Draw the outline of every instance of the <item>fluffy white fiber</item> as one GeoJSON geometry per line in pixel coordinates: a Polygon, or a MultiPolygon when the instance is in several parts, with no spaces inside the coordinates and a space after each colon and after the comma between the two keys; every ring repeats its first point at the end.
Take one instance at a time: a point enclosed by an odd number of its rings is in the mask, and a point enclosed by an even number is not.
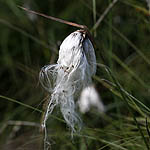
{"type": "Polygon", "coordinates": [[[85,32],[85,31],[81,30],[77,30],[69,35],[69,36],[65,38],[60,47],[59,53],[59,57],[57,63],[58,64],[48,65],[42,68],[39,75],[40,82],[47,92],[49,92],[49,102],[45,113],[44,120],[42,126],[44,128],[46,128],[46,122],[48,118],[49,114],[51,114],[56,105],[58,105],[59,106],[63,116],[68,126],[71,128],[72,132],[76,132],[76,129],[80,129],[81,125],[81,120],[76,111],[76,109],[75,100],[79,98],[80,93],[82,90],[84,88],[91,84],[92,80],[91,77],[95,74],[96,70],[96,61],[94,49],[92,44],[85,32]]]}
{"type": "Polygon", "coordinates": [[[95,86],[91,85],[87,87],[82,90],[79,101],[78,102],[81,113],[85,113],[89,111],[90,111],[90,110],[92,107],[97,109],[98,112],[101,113],[105,112],[105,108],[104,104],[103,104],[101,99],[98,93],[94,87],[95,86]]]}

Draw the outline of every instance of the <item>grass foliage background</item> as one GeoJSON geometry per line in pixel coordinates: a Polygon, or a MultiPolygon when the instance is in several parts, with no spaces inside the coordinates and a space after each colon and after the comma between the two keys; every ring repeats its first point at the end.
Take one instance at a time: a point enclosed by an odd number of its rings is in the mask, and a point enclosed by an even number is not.
{"type": "Polygon", "coordinates": [[[81,115],[84,123],[83,130],[79,133],[75,134],[73,140],[71,140],[70,133],[64,122],[60,112],[55,111],[48,121],[48,129],[52,150],[59,149],[64,150],[68,149],[73,150],[77,149],[82,150],[142,150],[149,150],[150,136],[149,132],[150,120],[150,65],[150,15],[148,10],[146,1],[142,0],[119,0],[108,13],[95,31],[93,31],[93,26],[111,2],[111,0],[62,0],[64,1],[48,0],[43,1],[37,0],[1,0],[0,3],[0,149],[6,150],[27,149],[42,149],[42,135],[39,131],[39,127],[42,114],[42,104],[47,95],[39,84],[38,75],[41,67],[50,63],[55,63],[58,57],[59,46],[64,38],[72,32],[76,30],[76,28],[40,17],[29,14],[17,7],[17,5],[23,6],[42,13],[80,24],[86,25],[92,32],[96,46],[95,50],[98,64],[96,75],[93,80],[103,101],[106,106],[107,111],[105,115],[99,114],[93,109],[85,115],[81,115]],[[110,70],[105,67],[108,66],[110,70]]]}

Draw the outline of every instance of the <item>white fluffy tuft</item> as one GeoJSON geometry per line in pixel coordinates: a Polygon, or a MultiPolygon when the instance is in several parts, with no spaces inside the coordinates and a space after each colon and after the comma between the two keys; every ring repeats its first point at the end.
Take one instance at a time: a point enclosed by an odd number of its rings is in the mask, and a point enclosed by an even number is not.
{"type": "Polygon", "coordinates": [[[79,30],[70,34],[69,36],[65,38],[60,47],[59,53],[59,57],[57,63],[58,64],[48,65],[42,68],[40,72],[39,77],[40,82],[44,88],[46,90],[49,92],[50,96],[49,100],[42,125],[43,128],[46,128],[46,122],[48,118],[49,114],[51,114],[56,105],[59,105],[63,116],[68,126],[71,128],[72,132],[76,132],[76,126],[79,130],[81,127],[81,120],[76,111],[75,99],[79,99],[78,98],[82,89],[91,84],[92,80],[91,77],[95,74],[96,70],[96,59],[94,49],[92,44],[85,32],[79,30]]]}
{"type": "Polygon", "coordinates": [[[96,108],[98,112],[103,113],[101,112],[105,112],[105,107],[102,102],[102,101],[95,88],[93,87],[95,86],[90,85],[92,86],[89,86],[82,90],[80,97],[80,99],[78,101],[79,106],[80,110],[82,113],[86,113],[86,112],[90,111],[91,107],[92,107],[96,108]]]}

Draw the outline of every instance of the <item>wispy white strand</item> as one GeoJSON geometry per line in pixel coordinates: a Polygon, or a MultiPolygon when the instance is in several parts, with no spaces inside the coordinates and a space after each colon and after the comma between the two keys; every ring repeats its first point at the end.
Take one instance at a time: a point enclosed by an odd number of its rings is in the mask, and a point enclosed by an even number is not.
{"type": "Polygon", "coordinates": [[[46,90],[50,93],[52,93],[53,89],[55,85],[57,75],[57,71],[59,67],[59,66],[58,64],[54,64],[52,65],[48,65],[43,67],[40,72],[39,75],[39,80],[41,84],[44,88],[46,90]]]}

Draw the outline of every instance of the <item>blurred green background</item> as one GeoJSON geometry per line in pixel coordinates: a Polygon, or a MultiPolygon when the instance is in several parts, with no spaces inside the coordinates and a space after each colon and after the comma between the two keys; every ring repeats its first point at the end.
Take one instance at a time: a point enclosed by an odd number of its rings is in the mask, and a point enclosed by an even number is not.
{"type": "Polygon", "coordinates": [[[106,107],[106,113],[102,115],[98,113],[93,109],[89,113],[81,114],[84,123],[83,130],[79,133],[75,134],[73,140],[71,140],[70,132],[66,126],[61,120],[63,119],[59,111],[55,111],[48,121],[48,128],[51,146],[55,150],[77,150],[75,149],[84,150],[115,150],[119,149],[126,150],[144,150],[148,149],[150,141],[149,129],[150,119],[150,74],[150,16],[146,0],[120,0],[112,7],[99,25],[97,29],[93,30],[94,25],[98,19],[102,16],[104,12],[112,2],[112,0],[64,0],[60,1],[54,0],[47,0],[43,1],[39,0],[0,0],[0,149],[5,150],[20,150],[24,149],[31,150],[43,149],[42,144],[43,137],[39,130],[42,113],[42,104],[47,95],[39,83],[38,74],[40,70],[44,65],[56,63],[58,56],[59,47],[64,38],[72,32],[78,29],[73,27],[40,17],[26,12],[17,7],[18,5],[49,15],[69,21],[85,25],[88,27],[94,37],[96,47],[95,50],[98,64],[96,76],[92,79],[106,107]],[[106,68],[101,66],[100,63],[110,67],[111,73],[106,71],[106,68]]]}

